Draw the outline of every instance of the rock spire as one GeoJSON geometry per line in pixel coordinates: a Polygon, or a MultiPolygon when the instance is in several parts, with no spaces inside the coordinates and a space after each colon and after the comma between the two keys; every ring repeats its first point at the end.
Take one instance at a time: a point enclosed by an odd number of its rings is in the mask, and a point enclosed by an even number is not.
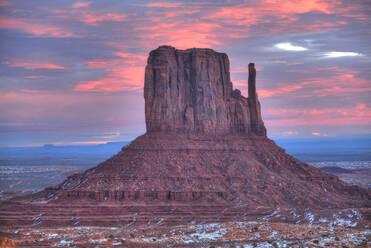
{"type": "Polygon", "coordinates": [[[216,52],[210,49],[202,49],[196,48],[184,50],[178,50],[169,46],[162,46],[152,51],[149,56],[145,74],[145,85],[144,89],[146,124],[148,132],[186,132],[210,135],[224,135],[231,134],[248,135],[252,134],[266,136],[265,128],[260,113],[260,106],[255,89],[255,76],[249,80],[249,90],[255,90],[250,100],[242,96],[239,90],[233,90],[230,77],[228,56],[224,53],[216,52]]]}
{"type": "Polygon", "coordinates": [[[266,136],[266,129],[263,122],[260,109],[260,103],[258,100],[258,96],[256,90],[256,71],[254,63],[250,63],[248,67],[249,68],[248,89],[248,98],[250,114],[251,125],[251,132],[256,134],[260,136],[266,136]]]}

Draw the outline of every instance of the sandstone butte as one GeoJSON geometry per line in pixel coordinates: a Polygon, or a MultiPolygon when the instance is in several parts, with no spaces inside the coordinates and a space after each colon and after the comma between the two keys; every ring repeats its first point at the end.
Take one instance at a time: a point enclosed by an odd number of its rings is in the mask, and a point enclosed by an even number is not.
{"type": "Polygon", "coordinates": [[[169,225],[265,219],[273,219],[265,217],[281,216],[277,221],[292,223],[298,223],[298,219],[312,223],[322,217],[331,218],[333,212],[345,209],[355,209],[360,212],[366,222],[370,222],[370,191],[356,186],[351,186],[339,180],[336,176],[327,174],[289,155],[268,138],[261,115],[256,86],[256,71],[253,63],[249,63],[248,97],[242,96],[240,91],[233,88],[230,76],[228,55],[210,50],[197,48],[181,50],[168,46],[161,46],[150,53],[145,72],[144,99],[147,132],[134,140],[117,154],[95,167],[69,177],[62,183],[32,195],[15,198],[0,204],[0,222],[3,227],[47,226],[51,227],[60,226],[99,225],[103,226],[124,225],[131,226],[148,224],[169,225]]]}

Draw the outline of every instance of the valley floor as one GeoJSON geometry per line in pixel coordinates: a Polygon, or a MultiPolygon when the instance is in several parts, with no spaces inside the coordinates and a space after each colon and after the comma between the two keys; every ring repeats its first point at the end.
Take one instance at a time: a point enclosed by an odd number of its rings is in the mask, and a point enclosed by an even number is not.
{"type": "Polygon", "coordinates": [[[296,224],[261,222],[230,222],[228,223],[198,224],[183,225],[174,227],[166,227],[156,223],[140,227],[121,226],[113,227],[89,227],[85,226],[65,228],[29,228],[13,230],[2,230],[2,236],[7,236],[15,241],[17,247],[246,247],[367,247],[371,247],[371,231],[342,225],[335,225],[326,223],[318,225],[303,224],[303,225],[296,224]]]}

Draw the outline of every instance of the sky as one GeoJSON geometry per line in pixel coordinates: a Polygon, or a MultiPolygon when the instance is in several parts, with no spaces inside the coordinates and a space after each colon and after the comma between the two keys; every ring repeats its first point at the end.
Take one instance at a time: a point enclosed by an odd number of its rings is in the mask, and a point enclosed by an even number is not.
{"type": "Polygon", "coordinates": [[[0,146],[34,146],[50,143],[58,145],[75,144],[97,144],[114,141],[128,141],[145,132],[143,87],[144,81],[144,69],[149,52],[161,45],[170,45],[180,49],[197,47],[208,48],[228,54],[231,66],[231,77],[234,87],[239,89],[247,96],[248,63],[254,62],[257,68],[257,87],[264,120],[270,138],[288,138],[359,137],[371,135],[371,2],[367,0],[261,0],[245,1],[241,0],[219,1],[208,0],[188,1],[153,1],[107,0],[103,1],[39,0],[0,0],[0,146]]]}

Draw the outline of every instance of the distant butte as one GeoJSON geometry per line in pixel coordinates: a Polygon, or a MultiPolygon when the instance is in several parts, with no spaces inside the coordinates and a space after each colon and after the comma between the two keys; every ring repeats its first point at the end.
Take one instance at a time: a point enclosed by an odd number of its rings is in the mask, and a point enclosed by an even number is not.
{"type": "Polygon", "coordinates": [[[331,218],[334,210],[354,208],[361,212],[365,221],[370,221],[370,191],[344,183],[335,176],[327,174],[292,157],[267,137],[256,90],[256,71],[253,63],[249,63],[248,98],[242,96],[239,90],[233,89],[230,77],[228,55],[208,49],[194,49],[179,50],[169,46],[161,46],[150,53],[145,73],[144,97],[147,132],[133,141],[114,156],[95,167],[69,177],[63,183],[27,197],[16,198],[0,205],[0,220],[2,224],[14,227],[32,225],[43,226],[104,225],[138,225],[156,223],[160,225],[174,225],[195,222],[217,222],[264,219],[292,223],[314,223],[322,217],[331,218]]]}

